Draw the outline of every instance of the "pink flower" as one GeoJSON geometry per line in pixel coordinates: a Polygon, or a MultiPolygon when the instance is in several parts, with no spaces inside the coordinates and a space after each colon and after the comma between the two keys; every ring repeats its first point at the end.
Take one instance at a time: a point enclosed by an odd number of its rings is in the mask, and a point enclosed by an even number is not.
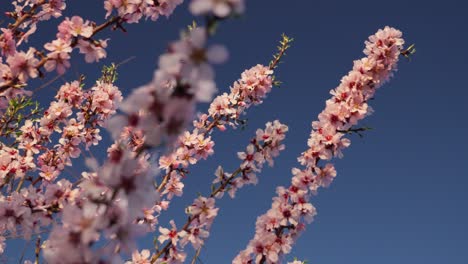
{"type": "Polygon", "coordinates": [[[69,61],[70,57],[71,56],[66,53],[58,53],[48,56],[49,60],[45,63],[44,68],[49,72],[54,70],[55,68],[57,71],[57,73],[61,75],[64,74],[67,68],[70,68],[71,65],[69,61]]]}
{"type": "Polygon", "coordinates": [[[150,253],[150,251],[146,249],[144,250],[142,250],[141,253],[137,251],[134,251],[132,254],[132,260],[130,261],[126,261],[125,264],[151,264],[150,253]]]}
{"type": "Polygon", "coordinates": [[[208,238],[210,233],[206,230],[198,226],[190,226],[188,230],[185,233],[183,237],[180,242],[181,246],[185,246],[189,241],[195,250],[196,249],[200,249],[201,247],[204,243],[204,239],[208,238]]]}
{"type": "Polygon", "coordinates": [[[65,84],[61,86],[55,97],[57,99],[62,101],[66,101],[71,105],[75,107],[79,106],[83,100],[83,92],[79,82],[75,81],[70,83],[65,83],[65,84]]]}
{"type": "Polygon", "coordinates": [[[4,236],[0,236],[0,254],[3,254],[5,250],[6,246],[5,240],[6,240],[4,236]]]}
{"type": "Polygon", "coordinates": [[[261,153],[257,152],[256,151],[255,147],[252,143],[247,146],[246,152],[238,152],[237,154],[239,159],[243,160],[243,163],[241,164],[241,168],[251,167],[252,169],[256,170],[257,168],[255,164],[263,162],[264,159],[261,153]]]}
{"type": "Polygon", "coordinates": [[[219,64],[225,61],[228,56],[227,50],[223,46],[215,45],[205,48],[206,40],[206,32],[204,28],[195,28],[186,36],[179,41],[172,44],[171,49],[181,63],[180,67],[181,75],[181,82],[191,84],[190,93],[195,95],[197,101],[203,102],[207,102],[211,100],[213,94],[216,90],[216,86],[213,80],[214,78],[214,71],[209,63],[219,64]]]}
{"type": "Polygon", "coordinates": [[[69,20],[71,21],[70,25],[71,35],[76,37],[78,36],[82,36],[86,38],[90,38],[92,36],[93,32],[93,27],[89,25],[89,21],[84,22],[83,18],[82,18],[78,16],[74,16],[69,20]]]}
{"type": "MultiPolygon", "coordinates": [[[[241,251],[235,258],[232,262],[232,264],[251,264],[253,263],[250,255],[251,253],[250,251],[244,250],[246,251],[241,251]]],[[[249,247],[248,249],[250,249],[249,247]]]]}
{"type": "Polygon", "coordinates": [[[203,224],[204,223],[211,220],[216,217],[218,212],[219,208],[215,208],[215,198],[198,197],[189,208],[189,211],[191,215],[198,216],[199,222],[203,224]]]}
{"type": "Polygon", "coordinates": [[[191,165],[196,164],[198,160],[196,159],[195,154],[195,150],[186,148],[178,148],[176,151],[177,158],[177,162],[183,167],[188,167],[190,163],[191,165]]]}
{"type": "Polygon", "coordinates": [[[165,188],[165,189],[162,194],[167,194],[168,199],[172,199],[173,195],[180,196],[182,195],[184,185],[181,181],[181,180],[180,176],[175,172],[177,171],[172,171],[171,174],[170,179],[165,188]]]}
{"type": "Polygon", "coordinates": [[[65,73],[66,69],[70,67],[70,61],[69,63],[70,55],[72,49],[69,41],[65,41],[61,39],[57,39],[50,43],[45,44],[45,48],[51,52],[47,55],[48,59],[44,66],[47,71],[51,71],[56,69],[59,74],[65,73]]]}
{"type": "Polygon", "coordinates": [[[183,0],[157,0],[158,4],[156,8],[156,9],[159,14],[167,17],[172,14],[175,8],[179,5],[183,3],[183,0]]]}
{"type": "Polygon", "coordinates": [[[245,100],[247,104],[260,104],[262,100],[271,90],[273,82],[272,79],[273,70],[269,69],[269,67],[265,66],[259,64],[245,71],[241,75],[241,79],[237,82],[233,86],[231,91],[238,95],[241,100],[245,100]]]}
{"type": "Polygon", "coordinates": [[[8,230],[11,234],[16,235],[18,227],[20,227],[21,232],[28,240],[31,234],[33,226],[33,220],[31,216],[31,208],[24,206],[25,200],[23,196],[17,192],[13,192],[8,200],[0,199],[0,228],[3,230],[8,230]]]}
{"type": "Polygon", "coordinates": [[[216,16],[221,18],[226,17],[232,14],[240,14],[244,12],[245,7],[244,0],[193,0],[190,4],[190,11],[195,15],[204,15],[212,13],[216,16]]]}
{"type": "Polygon", "coordinates": [[[57,38],[66,41],[70,41],[72,36],[71,27],[72,27],[72,23],[68,18],[64,20],[58,25],[58,29],[57,38]]]}
{"type": "Polygon", "coordinates": [[[117,87],[112,84],[105,83],[100,81],[97,81],[95,86],[91,90],[93,91],[92,96],[92,102],[91,109],[97,112],[105,117],[107,117],[115,112],[117,108],[117,104],[121,102],[123,98],[121,92],[117,87]]]}
{"type": "Polygon", "coordinates": [[[217,97],[216,97],[210,105],[208,112],[211,116],[231,116],[231,115],[236,113],[236,109],[232,107],[233,103],[233,101],[229,96],[227,93],[225,93],[221,95],[217,97]]]}
{"type": "Polygon", "coordinates": [[[161,234],[160,236],[159,234],[158,240],[160,243],[164,243],[164,241],[169,240],[171,241],[172,245],[176,246],[179,239],[179,237],[183,237],[185,233],[185,230],[183,233],[182,231],[178,232],[177,229],[177,228],[173,220],[172,221],[171,219],[170,224],[172,227],[172,229],[162,228],[164,227],[159,227],[159,231],[161,234]]]}
{"type": "Polygon", "coordinates": [[[47,43],[44,45],[45,49],[49,50],[50,52],[50,54],[61,53],[71,53],[72,51],[72,49],[70,45],[71,44],[70,41],[66,41],[61,39],[57,39],[49,43],[47,43]]]}
{"type": "Polygon", "coordinates": [[[1,55],[6,57],[14,55],[16,52],[16,44],[15,40],[13,36],[13,32],[8,29],[2,28],[0,29],[3,33],[0,37],[0,47],[1,55]]]}
{"type": "Polygon", "coordinates": [[[49,20],[52,16],[56,18],[60,17],[62,15],[62,11],[65,9],[66,5],[64,1],[65,0],[49,0],[49,1],[41,5],[42,9],[37,15],[40,21],[41,20],[49,20]]]}
{"type": "Polygon", "coordinates": [[[318,184],[322,186],[323,187],[328,187],[336,176],[338,174],[337,173],[333,165],[334,164],[328,163],[322,168],[317,167],[315,168],[317,176],[316,179],[318,184]]]}
{"type": "Polygon", "coordinates": [[[38,77],[38,71],[36,67],[39,62],[38,58],[35,58],[34,54],[36,50],[30,47],[27,53],[22,52],[18,52],[11,56],[7,58],[7,62],[10,66],[12,75],[18,78],[22,82],[26,82],[29,77],[34,78],[38,77]]]}
{"type": "Polygon", "coordinates": [[[104,224],[97,217],[99,208],[95,205],[91,203],[85,203],[82,209],[75,206],[69,205],[64,208],[63,213],[63,226],[72,232],[79,234],[80,243],[85,245],[92,242],[96,241],[100,236],[98,230],[98,228],[104,224]]]}
{"type": "Polygon", "coordinates": [[[41,173],[40,171],[39,175],[46,180],[51,182],[57,178],[60,172],[59,171],[56,167],[52,166],[44,165],[41,168],[41,173]]]}
{"type": "Polygon", "coordinates": [[[111,14],[114,9],[116,9],[119,16],[123,18],[126,22],[131,23],[138,23],[143,17],[148,18],[154,21],[160,17],[161,15],[165,16],[169,16],[173,12],[175,8],[183,2],[183,0],[133,0],[129,1],[117,0],[104,0],[104,9],[107,11],[106,15],[106,19],[111,14]]]}
{"type": "Polygon", "coordinates": [[[86,40],[80,39],[79,38],[77,46],[79,49],[81,54],[85,54],[85,61],[88,63],[97,62],[101,59],[106,57],[107,55],[105,49],[107,46],[107,40],[102,40],[95,42],[91,42],[86,40]]]}
{"type": "Polygon", "coordinates": [[[179,163],[178,162],[176,158],[176,155],[172,154],[164,156],[162,156],[159,160],[159,164],[160,164],[159,168],[162,169],[166,170],[167,173],[169,171],[171,167],[177,167],[179,163]]]}

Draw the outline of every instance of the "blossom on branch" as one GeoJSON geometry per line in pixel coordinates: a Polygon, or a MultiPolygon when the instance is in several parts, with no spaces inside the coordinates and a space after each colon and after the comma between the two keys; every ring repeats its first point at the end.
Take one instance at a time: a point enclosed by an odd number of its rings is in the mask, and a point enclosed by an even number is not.
{"type": "Polygon", "coordinates": [[[373,112],[367,105],[367,101],[372,98],[376,90],[391,77],[396,68],[399,56],[403,49],[404,40],[400,31],[387,26],[368,39],[364,53],[368,56],[354,62],[353,70],[343,78],[341,84],[335,89],[331,91],[332,98],[326,101],[326,108],[318,115],[319,120],[312,123],[313,129],[308,143],[309,149],[301,154],[298,160],[305,168],[292,170],[293,176],[290,187],[278,187],[271,208],[264,214],[257,218],[255,236],[249,243],[246,249],[240,252],[233,261],[233,264],[256,263],[279,263],[281,255],[287,254],[291,251],[292,245],[305,228],[305,224],[311,222],[316,214],[314,206],[310,203],[311,195],[316,193],[319,187],[328,187],[335,177],[337,172],[331,162],[320,167],[319,160],[330,160],[334,157],[342,157],[342,150],[350,145],[350,140],[344,137],[357,123],[361,119],[373,112]]]}

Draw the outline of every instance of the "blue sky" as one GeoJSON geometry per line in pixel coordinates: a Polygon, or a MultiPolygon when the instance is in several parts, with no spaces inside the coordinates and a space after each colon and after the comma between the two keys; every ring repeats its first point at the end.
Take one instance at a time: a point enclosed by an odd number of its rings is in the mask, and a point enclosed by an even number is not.
{"type": "MultiPolygon", "coordinates": [[[[467,136],[468,92],[466,82],[468,71],[467,2],[454,0],[440,1],[299,1],[257,0],[248,2],[245,16],[222,24],[212,43],[224,43],[230,49],[230,61],[217,68],[217,81],[220,92],[228,91],[229,86],[243,70],[258,63],[268,63],[282,32],[296,38],[276,76],[284,83],[281,88],[275,88],[264,104],[249,110],[247,129],[214,134],[216,156],[194,168],[186,181],[185,199],[176,199],[169,214],[178,222],[184,221],[183,208],[189,204],[198,192],[207,193],[216,165],[223,165],[228,172],[234,170],[239,164],[235,153],[244,149],[250,137],[268,121],[277,119],[289,125],[290,130],[285,141],[287,148],[277,160],[274,168],[263,170],[258,186],[241,189],[235,200],[225,199],[219,202],[221,208],[210,237],[201,255],[202,263],[228,263],[253,237],[255,218],[269,208],[276,186],[289,184],[291,167],[297,166],[296,157],[305,150],[311,123],[323,108],[330,91],[352,67],[352,61],[363,56],[364,39],[388,24],[403,31],[406,42],[416,44],[417,52],[410,61],[402,59],[395,77],[379,91],[372,103],[375,113],[361,124],[374,128],[362,138],[351,136],[352,144],[344,153],[344,158],[335,162],[338,176],[330,188],[321,190],[313,202],[319,212],[316,219],[297,243],[288,260],[297,257],[313,263],[330,264],[355,263],[386,263],[468,264],[468,195],[467,136]]],[[[121,68],[118,86],[126,93],[151,79],[159,55],[170,41],[178,38],[179,31],[193,21],[186,4],[179,7],[171,18],[127,27],[129,33],[107,32],[101,36],[110,38],[107,63],[121,61],[131,56],[137,57],[121,68]]],[[[101,22],[105,13],[100,0],[69,1],[66,16],[78,15],[101,22]]],[[[100,65],[85,65],[80,55],[75,56],[73,69],[64,78],[72,80],[80,73],[87,74],[89,84],[99,73],[100,65]]],[[[54,37],[55,25],[52,21],[40,29],[33,43],[45,43],[54,37]]],[[[55,89],[50,88],[39,96],[44,103],[52,97],[55,89]]],[[[200,105],[199,111],[206,111],[207,105],[200,105]]],[[[106,148],[97,148],[95,153],[104,152],[106,148]]]]}

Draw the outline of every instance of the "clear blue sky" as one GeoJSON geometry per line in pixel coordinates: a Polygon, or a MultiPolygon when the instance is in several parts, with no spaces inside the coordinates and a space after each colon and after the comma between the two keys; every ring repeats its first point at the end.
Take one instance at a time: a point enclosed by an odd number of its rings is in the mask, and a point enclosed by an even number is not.
{"type": "MultiPolygon", "coordinates": [[[[366,263],[373,264],[419,263],[430,264],[468,264],[468,172],[467,135],[468,93],[466,79],[468,72],[468,2],[455,0],[439,1],[301,1],[248,0],[245,17],[222,24],[213,42],[226,44],[230,51],[230,61],[217,68],[217,79],[220,92],[226,91],[243,70],[258,63],[268,63],[281,33],[285,32],[296,40],[278,71],[278,77],[284,83],[282,87],[273,91],[263,105],[250,109],[248,128],[214,135],[216,156],[192,169],[186,183],[185,199],[175,199],[170,213],[178,223],[184,221],[183,208],[191,202],[198,192],[207,193],[216,165],[223,165],[228,172],[234,170],[238,164],[235,153],[242,150],[255,130],[269,120],[278,119],[291,127],[286,142],[287,148],[277,160],[274,168],[263,170],[258,186],[241,189],[235,200],[225,199],[220,202],[221,210],[212,229],[212,234],[200,256],[204,263],[228,263],[253,236],[255,219],[269,208],[276,186],[289,184],[291,167],[298,166],[295,159],[305,148],[311,123],[322,109],[331,89],[337,86],[341,77],[351,69],[353,60],[363,56],[364,40],[378,29],[388,25],[401,29],[408,44],[416,43],[417,52],[411,61],[402,60],[394,79],[380,90],[372,103],[375,113],[361,124],[375,128],[362,138],[353,135],[351,147],[345,151],[345,158],[336,161],[338,176],[330,188],[321,190],[313,202],[318,211],[316,220],[299,240],[288,260],[296,257],[320,264],[366,263]]],[[[127,27],[129,33],[114,32],[101,35],[111,38],[107,63],[121,61],[131,56],[137,58],[121,68],[118,84],[125,93],[151,79],[157,57],[165,49],[167,42],[178,38],[179,30],[193,21],[184,3],[171,18],[127,27]]],[[[66,16],[77,14],[99,21],[103,20],[102,0],[69,1],[66,16]]],[[[75,54],[76,64],[65,79],[70,80],[78,73],[88,74],[89,83],[98,73],[100,65],[85,65],[80,55],[75,54]]],[[[39,31],[35,43],[43,43],[53,38],[55,30],[53,22],[39,31]]],[[[51,89],[40,96],[44,102],[54,94],[51,89]]],[[[205,111],[208,105],[200,105],[200,111],[205,111]]],[[[104,152],[104,147],[94,152],[104,152]]]]}

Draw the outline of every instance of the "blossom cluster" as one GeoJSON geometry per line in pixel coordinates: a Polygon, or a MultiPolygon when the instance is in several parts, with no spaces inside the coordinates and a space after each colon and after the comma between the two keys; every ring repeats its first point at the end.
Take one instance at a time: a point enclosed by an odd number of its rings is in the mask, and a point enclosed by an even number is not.
{"type": "MultiPolygon", "coordinates": [[[[68,204],[63,213],[62,225],[54,227],[44,250],[46,259],[52,263],[65,259],[69,261],[102,261],[103,253],[97,254],[90,249],[89,245],[98,241],[104,233],[106,238],[113,238],[111,246],[121,248],[127,252],[134,249],[132,242],[135,237],[153,229],[145,230],[141,224],[148,223],[148,210],[141,211],[140,208],[150,208],[155,203],[157,208],[150,209],[159,213],[167,208],[167,203],[162,202],[152,186],[150,165],[147,161],[145,156],[137,157],[135,152],[128,151],[122,146],[120,155],[115,155],[110,159],[94,173],[84,174],[84,181],[79,185],[81,198],[79,203],[68,204]],[[74,254],[63,255],[59,252],[66,252],[74,248],[74,254]],[[86,221],[86,225],[81,225],[82,221],[86,221]],[[64,217],[69,213],[71,217],[64,217]],[[146,220],[134,222],[139,219],[146,220]]],[[[284,138],[287,127],[279,122],[267,123],[265,130],[259,129],[247,148],[248,153],[251,146],[255,146],[256,159],[249,158],[249,154],[242,153],[238,154],[242,162],[238,172],[226,178],[228,174],[224,174],[219,181],[220,185],[210,198],[197,198],[187,211],[191,218],[182,230],[178,230],[173,221],[171,229],[159,227],[161,234],[157,239],[162,243],[169,239],[172,244],[164,246],[165,250],[158,253],[161,258],[152,263],[163,263],[169,260],[177,262],[185,260],[186,255],[183,251],[183,247],[189,243],[197,249],[209,235],[209,229],[218,209],[214,207],[214,197],[221,197],[223,192],[232,187],[236,189],[252,182],[255,177],[254,171],[259,172],[265,162],[273,165],[272,158],[277,156],[284,146],[281,142],[284,138]],[[240,175],[239,179],[234,177],[240,175]]],[[[133,254],[134,261],[143,258],[142,254],[149,256],[145,252],[133,254]]],[[[157,216],[152,216],[153,224],[157,223],[157,216]]],[[[109,253],[105,247],[104,252],[109,253]]]]}
{"type": "Polygon", "coordinates": [[[38,120],[39,126],[35,126],[32,122],[27,122],[21,129],[23,133],[18,137],[19,145],[19,149],[25,149],[27,154],[38,153],[40,148],[43,148],[46,143],[51,141],[51,137],[54,132],[62,133],[57,145],[51,149],[47,149],[38,157],[38,164],[40,167],[40,176],[48,181],[53,181],[64,168],[65,165],[72,166],[71,158],[78,158],[81,152],[80,145],[85,145],[86,149],[93,145],[97,145],[101,139],[99,127],[116,111],[117,105],[122,99],[121,93],[116,86],[111,83],[106,83],[99,80],[89,91],[83,91],[80,82],[76,81],[63,85],[60,89],[56,97],[57,101],[51,103],[50,107],[45,111],[43,116],[38,120]],[[73,113],[73,109],[77,110],[75,119],[72,117],[73,113]]]}
{"type": "Polygon", "coordinates": [[[234,83],[229,94],[225,93],[216,97],[210,106],[208,111],[209,115],[202,115],[194,125],[198,127],[209,126],[213,124],[219,129],[222,130],[226,129],[226,125],[234,127],[238,125],[242,115],[251,106],[261,104],[266,96],[271,90],[273,86],[273,70],[269,67],[259,64],[243,72],[240,79],[234,83]],[[209,116],[215,121],[209,121],[209,116]]]}
{"type": "Polygon", "coordinates": [[[214,143],[209,135],[215,127],[222,131],[226,130],[226,125],[236,127],[240,121],[240,115],[244,113],[247,108],[254,104],[259,104],[266,95],[271,89],[273,84],[272,79],[273,71],[266,67],[261,65],[257,65],[243,72],[240,79],[234,83],[229,95],[226,93],[215,98],[209,107],[208,114],[202,114],[194,123],[195,129],[191,132],[187,131],[179,137],[175,143],[176,147],[171,153],[162,156],[159,160],[159,168],[165,170],[166,173],[158,189],[170,200],[174,195],[181,196],[183,192],[184,185],[181,180],[186,174],[185,169],[190,165],[194,165],[200,160],[206,158],[214,153],[213,147],[214,143]],[[225,104],[219,104],[225,98],[230,98],[225,104]]]}
{"type": "Polygon", "coordinates": [[[364,53],[368,56],[354,62],[353,69],[341,81],[340,85],[331,91],[332,97],[326,101],[326,108],[318,115],[318,121],[311,122],[313,128],[308,143],[309,149],[303,153],[297,160],[306,168],[302,169],[292,168],[293,175],[290,187],[278,187],[271,208],[257,219],[255,235],[245,250],[241,251],[233,261],[233,263],[279,263],[281,255],[289,253],[294,242],[305,228],[305,224],[311,222],[316,214],[315,207],[309,202],[312,194],[316,194],[318,187],[328,187],[337,174],[333,164],[319,165],[319,161],[327,161],[335,157],[342,157],[342,150],[350,145],[350,140],[344,137],[348,133],[352,132],[357,122],[373,112],[367,102],[372,98],[375,92],[394,73],[404,42],[401,31],[386,26],[368,39],[364,53]]]}
{"type": "Polygon", "coordinates": [[[71,183],[65,179],[57,180],[65,167],[73,165],[71,159],[79,157],[83,146],[87,149],[101,140],[99,128],[106,119],[115,112],[117,103],[122,100],[120,92],[113,84],[99,81],[89,90],[84,91],[79,81],[63,84],[57,94],[56,99],[38,120],[26,120],[15,139],[15,148],[0,144],[0,159],[1,167],[0,180],[3,186],[18,180],[17,190],[9,190],[10,195],[6,196],[0,195],[0,214],[2,221],[0,225],[0,236],[21,236],[28,238],[34,233],[40,232],[41,228],[49,226],[54,219],[53,214],[61,211],[75,203],[75,199],[79,196],[80,190],[73,188],[71,183]],[[50,146],[55,132],[59,134],[58,144],[50,146]],[[33,172],[38,172],[37,179],[30,176],[33,172]],[[29,186],[22,187],[26,182],[30,182],[29,186]],[[16,227],[21,227],[19,233],[16,227]]]}
{"type": "Polygon", "coordinates": [[[3,34],[0,37],[0,46],[2,56],[13,55],[16,51],[16,46],[19,46],[22,42],[27,42],[29,37],[37,31],[37,24],[41,21],[46,21],[51,19],[52,17],[57,18],[61,16],[66,7],[65,0],[17,0],[12,2],[15,11],[4,13],[9,17],[15,20],[15,23],[10,24],[8,28],[2,28],[1,30],[3,34]]]}
{"type": "Polygon", "coordinates": [[[78,48],[81,53],[85,54],[87,62],[97,61],[106,56],[104,48],[108,45],[105,40],[94,40],[90,39],[94,34],[97,26],[92,21],[84,21],[82,17],[76,16],[64,19],[59,25],[58,30],[57,39],[45,44],[43,52],[33,47],[29,47],[27,51],[18,50],[18,47],[26,36],[29,36],[36,31],[38,21],[43,20],[48,20],[51,16],[56,17],[60,16],[66,5],[63,0],[39,1],[33,1],[27,0],[14,2],[16,11],[9,14],[17,21],[13,24],[10,24],[8,28],[0,29],[3,33],[0,37],[0,47],[2,56],[5,57],[5,65],[0,60],[1,77],[0,84],[4,89],[16,85],[25,85],[29,78],[36,78],[41,74],[40,69],[43,65],[46,71],[52,71],[56,69],[59,74],[63,74],[70,65],[70,55],[74,47],[78,48]],[[18,29],[30,27],[26,34],[18,29]],[[42,7],[41,11],[37,12],[38,7],[42,7]],[[31,8],[28,10],[23,10],[27,7],[31,8]]]}
{"type": "MultiPolygon", "coordinates": [[[[170,201],[174,196],[182,196],[184,186],[183,179],[187,174],[186,170],[188,166],[193,165],[213,154],[213,150],[214,142],[209,135],[216,128],[223,131],[226,129],[223,124],[227,122],[235,127],[238,121],[238,116],[245,112],[245,109],[249,107],[253,104],[252,99],[258,104],[265,96],[267,91],[270,91],[272,86],[272,71],[264,66],[258,65],[242,73],[240,80],[235,82],[235,89],[231,88],[231,97],[236,99],[230,107],[235,110],[236,115],[226,115],[220,112],[213,112],[209,114],[202,114],[198,120],[194,121],[195,128],[190,132],[186,131],[179,136],[175,142],[175,146],[168,154],[164,155],[159,158],[159,168],[164,170],[165,174],[159,184],[157,189],[161,196],[157,203],[152,207],[144,209],[144,217],[138,221],[147,224],[149,230],[155,230],[161,212],[168,209],[170,201]]],[[[136,152],[144,148],[148,134],[141,130],[135,128],[128,125],[124,128],[124,132],[119,135],[118,144],[114,144],[109,150],[109,156],[120,156],[122,145],[126,148],[136,152]]],[[[273,134],[284,133],[284,127],[276,122],[268,125],[265,131],[259,129],[258,133],[263,135],[254,142],[269,140],[272,147],[265,150],[266,160],[271,160],[283,146],[277,140],[273,140],[273,134]],[[265,134],[270,134],[271,139],[265,134]]],[[[248,176],[253,179],[256,175],[246,166],[248,170],[248,176]]],[[[238,185],[247,184],[241,180],[236,180],[238,185]]],[[[214,101],[209,108],[213,108],[214,101]]],[[[233,187],[231,193],[236,192],[233,187]]]]}
{"type": "Polygon", "coordinates": [[[118,159],[109,160],[99,167],[95,167],[96,171],[91,173],[84,173],[82,182],[77,186],[81,197],[77,202],[67,204],[62,213],[61,223],[54,226],[44,248],[44,257],[48,263],[61,263],[65,260],[69,263],[85,262],[100,263],[115,263],[121,261],[119,254],[115,254],[115,250],[129,253],[135,249],[135,239],[147,231],[135,220],[144,216],[141,207],[149,207],[155,203],[158,198],[152,183],[152,177],[151,164],[143,157],[136,157],[134,153],[129,151],[124,151],[118,159]],[[104,241],[109,241],[104,246],[97,248],[92,245],[104,241]]]}
{"type": "MultiPolygon", "coordinates": [[[[187,33],[182,34],[181,39],[169,45],[168,52],[159,57],[159,68],[155,71],[153,80],[149,83],[136,89],[125,99],[120,108],[125,115],[116,116],[108,125],[110,131],[120,132],[124,127],[129,126],[142,131],[145,135],[145,143],[150,146],[158,146],[163,141],[171,141],[182,132],[188,123],[193,118],[196,102],[209,102],[216,91],[216,86],[214,80],[214,71],[210,63],[221,63],[227,59],[227,51],[223,46],[217,45],[206,47],[206,32],[204,28],[200,27],[191,30],[187,33]]],[[[118,137],[119,133],[114,133],[114,137],[118,137]]]]}
{"type": "MultiPolygon", "coordinates": [[[[221,198],[227,190],[233,198],[236,191],[245,185],[257,183],[256,173],[260,172],[265,162],[272,166],[273,162],[272,158],[278,156],[280,151],[284,149],[282,142],[288,129],[287,125],[281,124],[277,119],[273,122],[268,122],[264,130],[258,129],[255,137],[251,140],[246,152],[239,152],[238,155],[242,163],[234,173],[225,173],[221,166],[215,172],[216,178],[213,183],[211,194],[207,197],[199,196],[186,210],[189,218],[182,228],[178,229],[173,220],[170,221],[171,229],[159,227],[159,232],[158,241],[162,244],[168,240],[170,241],[163,246],[150,258],[157,263],[164,263],[168,261],[176,263],[181,263],[185,260],[187,255],[184,251],[185,246],[190,243],[195,250],[200,250],[205,241],[209,235],[211,226],[219,210],[215,205],[215,198],[221,198]]],[[[132,261],[127,262],[128,264],[137,263],[145,259],[149,260],[150,256],[148,249],[140,253],[134,252],[132,256],[132,261]]]]}
{"type": "Polygon", "coordinates": [[[8,147],[2,143],[0,148],[1,166],[0,180],[4,180],[9,177],[22,178],[26,172],[39,166],[40,176],[47,181],[53,181],[65,165],[71,166],[71,158],[77,158],[81,152],[80,147],[81,143],[87,148],[98,143],[101,138],[99,128],[106,119],[115,112],[117,103],[123,99],[117,87],[111,84],[98,81],[89,91],[83,91],[80,83],[76,81],[62,85],[56,97],[57,101],[52,102],[41,118],[35,121],[27,120],[16,136],[17,148],[8,147]],[[46,147],[52,140],[53,133],[61,133],[58,143],[50,148],[46,147]],[[73,110],[77,112],[73,118],[73,110]],[[36,160],[34,155],[39,155],[36,160]]]}
{"type": "Polygon", "coordinates": [[[48,20],[52,17],[59,18],[66,6],[65,0],[18,0],[13,2],[16,11],[6,13],[16,21],[5,28],[1,28],[0,43],[0,54],[6,59],[0,58],[0,92],[12,87],[25,86],[28,80],[42,75],[41,68],[43,67],[48,72],[56,70],[58,74],[63,74],[70,66],[71,52],[76,49],[85,56],[85,61],[89,63],[97,62],[107,56],[106,48],[108,39],[94,39],[95,35],[104,28],[112,27],[124,30],[123,23],[137,23],[142,17],[151,18],[154,22],[160,15],[168,16],[172,14],[175,8],[182,3],[182,0],[162,0],[158,1],[144,0],[123,1],[119,0],[104,0],[104,6],[107,11],[106,18],[116,9],[118,14],[99,25],[91,20],[86,20],[79,16],[67,17],[58,25],[58,32],[55,39],[45,44],[43,50],[30,47],[25,51],[18,50],[18,46],[36,31],[38,22],[42,20],[48,20]],[[19,29],[28,30],[26,32],[19,29]]]}
{"type": "Polygon", "coordinates": [[[238,157],[242,162],[240,166],[240,177],[235,178],[231,175],[224,173],[221,167],[215,173],[217,177],[213,182],[215,184],[219,183],[222,188],[216,195],[216,197],[222,196],[224,191],[228,190],[230,196],[234,199],[237,190],[245,185],[257,184],[258,180],[256,173],[261,171],[266,161],[271,168],[274,163],[273,158],[278,156],[280,151],[285,150],[285,145],[281,143],[285,139],[285,134],[288,130],[288,127],[277,120],[273,122],[268,122],[265,129],[258,129],[256,132],[256,137],[252,139],[249,145],[247,146],[246,151],[237,153],[238,157]]]}
{"type": "Polygon", "coordinates": [[[167,17],[171,15],[177,6],[181,4],[184,0],[133,0],[129,1],[123,0],[104,0],[104,7],[107,12],[106,14],[106,18],[110,16],[115,9],[117,16],[127,23],[137,23],[143,18],[150,19],[154,21],[158,19],[161,16],[165,16],[167,17]]]}
{"type": "Polygon", "coordinates": [[[52,213],[58,211],[63,210],[69,203],[74,201],[78,196],[78,192],[72,189],[72,183],[67,180],[63,179],[54,184],[44,183],[37,187],[31,185],[27,188],[22,188],[20,192],[13,192],[9,197],[1,196],[0,200],[0,253],[4,251],[5,247],[5,238],[17,238],[21,236],[25,239],[29,240],[32,235],[42,231],[41,228],[49,226],[53,222],[52,213]]]}

